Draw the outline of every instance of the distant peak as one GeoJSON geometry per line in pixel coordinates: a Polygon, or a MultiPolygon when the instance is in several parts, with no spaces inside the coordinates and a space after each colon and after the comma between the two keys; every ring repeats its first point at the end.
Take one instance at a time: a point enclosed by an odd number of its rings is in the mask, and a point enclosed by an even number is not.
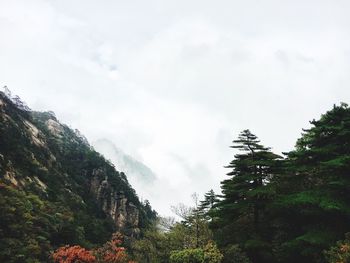
{"type": "Polygon", "coordinates": [[[9,88],[5,85],[3,88],[3,91],[6,96],[7,97],[11,98],[12,96],[12,94],[9,88]]]}
{"type": "Polygon", "coordinates": [[[31,111],[31,110],[24,101],[22,101],[20,97],[17,95],[12,95],[12,93],[10,89],[5,85],[2,89],[2,91],[6,97],[12,101],[16,106],[18,108],[25,111],[31,111]]]}

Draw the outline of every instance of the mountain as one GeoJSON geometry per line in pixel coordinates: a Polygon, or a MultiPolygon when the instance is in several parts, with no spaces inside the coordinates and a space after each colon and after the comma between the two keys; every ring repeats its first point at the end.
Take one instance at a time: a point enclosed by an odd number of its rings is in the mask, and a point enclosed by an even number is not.
{"type": "Polygon", "coordinates": [[[3,88],[3,92],[5,96],[15,104],[17,108],[18,108],[25,111],[31,111],[31,110],[26,103],[22,101],[20,97],[17,95],[12,95],[12,92],[7,88],[9,87],[5,86],[3,88]]]}
{"type": "Polygon", "coordinates": [[[113,164],[115,164],[118,169],[124,171],[128,176],[128,178],[133,184],[138,182],[141,185],[146,185],[154,183],[157,177],[151,169],[141,162],[137,160],[131,156],[127,154],[113,144],[114,143],[107,139],[100,139],[93,142],[93,145],[96,150],[103,154],[106,158],[110,159],[113,164]]]}
{"type": "Polygon", "coordinates": [[[57,247],[66,244],[79,244],[89,248],[103,243],[108,240],[113,232],[119,231],[132,238],[137,238],[143,230],[156,216],[148,202],[142,203],[129,183],[125,173],[117,171],[113,164],[92,148],[85,137],[77,130],[73,130],[59,121],[52,112],[41,112],[33,111],[17,96],[13,96],[6,88],[5,92],[0,92],[0,209],[1,213],[0,222],[0,262],[47,262],[50,252],[57,247]]]}

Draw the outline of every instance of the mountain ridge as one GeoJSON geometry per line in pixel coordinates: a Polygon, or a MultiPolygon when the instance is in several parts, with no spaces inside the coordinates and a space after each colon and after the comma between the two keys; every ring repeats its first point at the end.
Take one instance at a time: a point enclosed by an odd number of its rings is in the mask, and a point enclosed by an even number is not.
{"type": "Polygon", "coordinates": [[[41,112],[29,110],[20,99],[15,101],[4,92],[0,92],[0,197],[8,202],[0,202],[0,207],[3,212],[12,207],[16,211],[23,211],[19,203],[27,203],[29,208],[24,208],[23,213],[14,219],[10,213],[4,215],[0,221],[0,237],[3,242],[3,246],[15,250],[26,248],[27,252],[23,251],[4,256],[0,253],[0,261],[11,262],[11,255],[19,255],[26,254],[41,262],[46,262],[49,250],[42,248],[47,247],[52,249],[61,245],[74,243],[92,247],[106,241],[114,231],[119,231],[131,238],[137,238],[145,227],[155,218],[156,213],[150,206],[148,202],[142,203],[123,172],[118,172],[113,164],[93,149],[87,140],[78,130],[74,130],[59,122],[52,112],[41,112]],[[17,233],[17,225],[10,224],[9,229],[5,230],[9,225],[7,220],[24,223],[28,213],[42,223],[33,220],[34,230],[43,233],[30,236],[26,233],[17,233]],[[31,244],[37,244],[38,253],[33,253],[31,244]],[[14,240],[22,245],[12,245],[14,236],[19,236],[14,240]],[[35,204],[42,204],[34,211],[35,204]]]}

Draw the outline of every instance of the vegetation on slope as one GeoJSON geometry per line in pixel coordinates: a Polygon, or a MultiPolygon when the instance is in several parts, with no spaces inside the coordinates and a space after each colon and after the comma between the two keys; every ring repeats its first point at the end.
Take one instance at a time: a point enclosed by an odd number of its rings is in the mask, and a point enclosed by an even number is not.
{"type": "Polygon", "coordinates": [[[304,131],[294,150],[281,156],[273,153],[271,149],[261,144],[257,136],[248,130],[243,130],[232,146],[236,151],[232,161],[226,166],[229,170],[227,179],[222,182],[222,194],[216,195],[211,189],[200,202],[196,195],[192,206],[178,205],[172,209],[181,219],[180,223],[170,219],[158,218],[148,202],[141,203],[124,174],[116,171],[113,165],[92,149],[84,138],[77,132],[59,123],[52,113],[29,112],[19,109],[3,95],[0,108],[0,262],[48,262],[53,259],[59,262],[108,262],[121,262],[133,259],[140,263],[186,262],[190,263],[304,263],[349,262],[350,248],[349,239],[350,225],[350,108],[343,103],[327,112],[319,119],[311,121],[311,128],[304,131]],[[126,238],[123,248],[118,238],[109,240],[117,227],[104,207],[109,207],[108,190],[99,200],[91,190],[92,180],[97,176],[103,176],[110,190],[123,192],[128,202],[133,203],[139,211],[139,227],[143,230],[136,239],[126,238]],[[108,258],[100,250],[114,244],[114,250],[109,250],[108,258]],[[67,261],[67,257],[74,258],[80,256],[86,258],[67,261]]]}
{"type": "Polygon", "coordinates": [[[140,262],[167,262],[171,259],[175,262],[211,262],[204,259],[204,252],[206,244],[216,242],[218,249],[218,260],[223,255],[221,262],[230,263],[278,263],[313,262],[318,263],[333,262],[349,262],[350,254],[349,236],[350,228],[350,108],[343,103],[321,116],[320,120],[312,120],[310,129],[304,130],[301,138],[297,141],[295,149],[282,157],[273,153],[270,148],[263,146],[255,135],[245,129],[233,143],[233,148],[238,150],[227,167],[230,171],[227,179],[222,182],[222,195],[215,195],[214,191],[209,191],[199,205],[194,204],[192,208],[181,206],[175,210],[184,219],[180,222],[169,225],[166,232],[156,229],[147,232],[142,240],[135,243],[135,253],[139,253],[140,262]],[[147,256],[149,260],[141,260],[147,256]]]}
{"type": "MultiPolygon", "coordinates": [[[[109,204],[108,198],[98,201],[92,191],[91,181],[93,177],[99,176],[108,182],[110,191],[123,193],[128,204],[133,204],[139,212],[138,227],[144,229],[155,217],[155,213],[148,203],[143,204],[139,200],[135,192],[129,184],[125,174],[117,172],[113,165],[92,149],[85,139],[77,132],[64,125],[60,124],[52,113],[33,112],[21,110],[9,99],[0,92],[0,209],[1,213],[0,222],[0,262],[49,262],[51,253],[54,249],[62,245],[71,244],[81,245],[90,248],[101,245],[111,238],[112,233],[116,231],[116,225],[109,214],[104,211],[101,203],[109,204]]],[[[125,232],[129,229],[118,229],[125,232]]]]}
{"type": "Polygon", "coordinates": [[[286,158],[282,160],[269,152],[259,144],[257,138],[248,131],[244,131],[234,143],[243,153],[238,154],[228,167],[233,170],[228,174],[230,178],[222,182],[223,194],[222,199],[215,205],[214,218],[211,224],[220,245],[223,249],[233,244],[239,245],[249,256],[253,262],[326,262],[323,251],[334,245],[336,241],[344,238],[345,233],[350,232],[350,110],[346,104],[342,104],[325,113],[318,121],[311,121],[312,127],[304,132],[302,136],[298,141],[294,150],[286,154],[286,158]]]}

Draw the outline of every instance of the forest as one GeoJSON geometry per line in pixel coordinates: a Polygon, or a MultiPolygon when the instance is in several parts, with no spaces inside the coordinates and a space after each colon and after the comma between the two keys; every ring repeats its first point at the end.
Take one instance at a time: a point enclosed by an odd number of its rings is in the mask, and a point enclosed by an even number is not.
{"type": "Polygon", "coordinates": [[[179,204],[171,208],[179,219],[159,217],[148,201],[140,202],[136,194],[127,181],[126,175],[115,171],[114,166],[88,146],[85,141],[66,127],[55,138],[45,127],[45,123],[53,118],[52,114],[30,113],[17,109],[10,101],[3,98],[7,106],[2,108],[0,170],[2,174],[0,186],[0,262],[52,262],[63,263],[80,262],[95,263],[99,262],[180,263],[289,263],[297,262],[332,263],[350,262],[350,108],[344,103],[336,105],[317,120],[311,120],[309,129],[304,129],[293,150],[282,154],[275,154],[269,146],[263,145],[255,134],[246,128],[234,139],[231,146],[233,154],[232,160],[227,166],[227,177],[221,184],[221,194],[210,190],[202,197],[194,193],[192,205],[179,204]],[[116,227],[112,221],[120,223],[114,214],[111,195],[124,200],[124,211],[138,211],[139,218],[137,226],[131,224],[136,221],[126,213],[127,221],[122,227],[116,227]],[[40,138],[50,146],[41,153],[42,145],[34,146],[23,131],[27,129],[21,124],[25,117],[43,130],[40,138]],[[30,184],[22,183],[26,175],[40,180],[41,189],[32,179],[30,184]],[[56,155],[55,161],[45,163],[51,152],[56,155]],[[100,184],[97,193],[94,181],[100,184]]]}
{"type": "Polygon", "coordinates": [[[243,130],[233,142],[232,148],[238,151],[231,162],[226,166],[228,170],[227,179],[221,182],[222,194],[215,194],[211,189],[200,202],[195,195],[192,207],[180,206],[174,208],[174,212],[184,219],[174,224],[166,224],[166,231],[148,230],[142,239],[134,243],[135,258],[141,262],[171,262],[175,263],[186,262],[262,263],[281,262],[327,262],[331,263],[350,262],[350,109],[347,104],[342,103],[321,116],[320,120],[312,120],[310,129],[304,129],[302,135],[295,144],[295,149],[281,156],[272,152],[268,146],[264,146],[250,130],[243,130]]]}
{"type": "Polygon", "coordinates": [[[72,0],[0,0],[0,263],[350,263],[350,0],[247,0],[72,0]]]}

